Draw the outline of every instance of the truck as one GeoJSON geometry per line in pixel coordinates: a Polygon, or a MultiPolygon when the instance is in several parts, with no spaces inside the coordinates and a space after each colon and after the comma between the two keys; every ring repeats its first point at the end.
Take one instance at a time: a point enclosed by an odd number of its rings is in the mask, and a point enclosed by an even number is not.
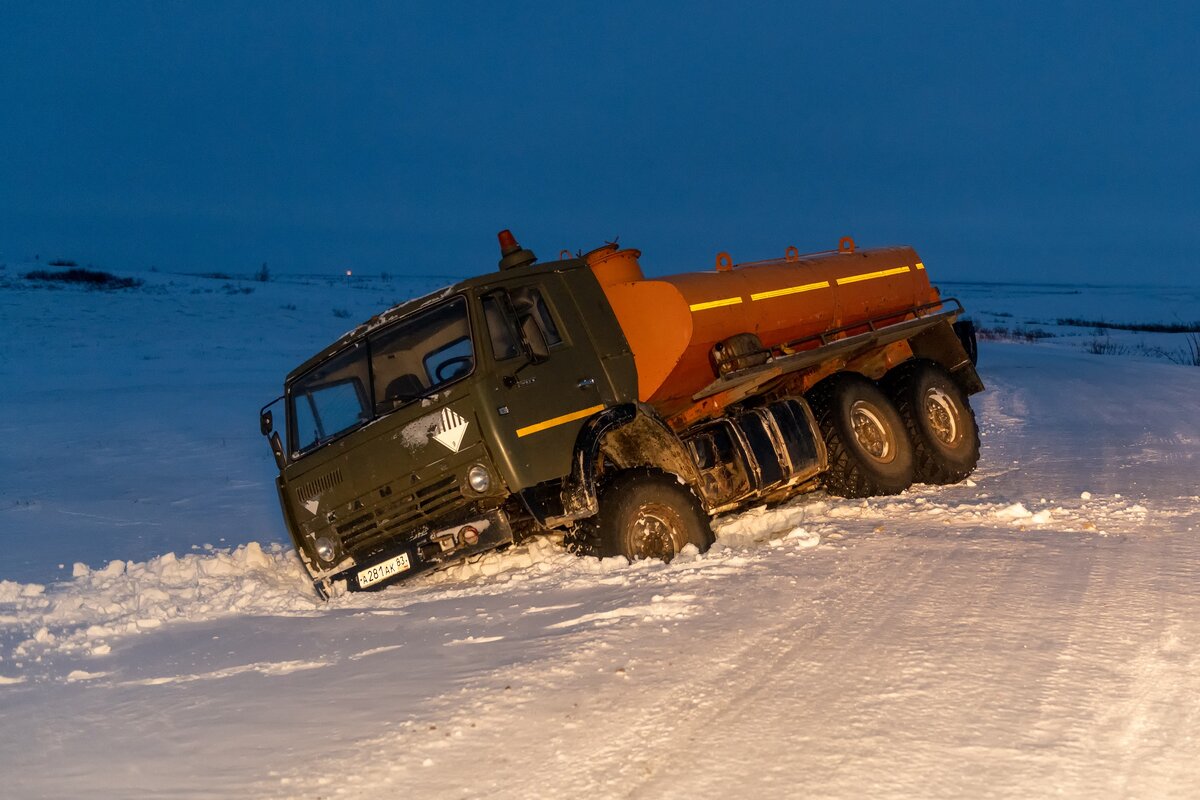
{"type": "Polygon", "coordinates": [[[640,265],[641,252],[611,243],[542,263],[507,230],[499,232],[500,268],[388,309],[349,331],[286,375],[282,395],[260,409],[260,426],[278,465],[277,491],[286,527],[317,593],[381,589],[395,581],[542,535],[558,535],[566,548],[583,555],[669,560],[690,545],[703,552],[713,541],[713,516],[819,489],[843,498],[895,494],[915,483],[947,484],[966,479],[979,461],[979,434],[968,396],[984,390],[976,368],[974,332],[958,299],[942,297],[914,249],[904,246],[862,249],[845,236],[834,250],[803,255],[790,246],[781,257],[737,265],[723,252],[711,269],[648,279],[640,265]]]}

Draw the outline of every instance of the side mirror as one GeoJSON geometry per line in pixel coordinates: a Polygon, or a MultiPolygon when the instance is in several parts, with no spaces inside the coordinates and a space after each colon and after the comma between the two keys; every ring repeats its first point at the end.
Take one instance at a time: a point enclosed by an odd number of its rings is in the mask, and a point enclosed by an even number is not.
{"type": "Polygon", "coordinates": [[[549,360],[549,349],[541,329],[532,315],[527,314],[520,316],[520,332],[525,351],[532,364],[539,364],[549,360]]]}
{"type": "Polygon", "coordinates": [[[285,397],[281,396],[267,404],[260,409],[260,433],[267,438],[278,468],[282,471],[286,465],[286,459],[280,435],[274,430],[273,421],[273,415],[271,407],[282,401],[285,397]]]}

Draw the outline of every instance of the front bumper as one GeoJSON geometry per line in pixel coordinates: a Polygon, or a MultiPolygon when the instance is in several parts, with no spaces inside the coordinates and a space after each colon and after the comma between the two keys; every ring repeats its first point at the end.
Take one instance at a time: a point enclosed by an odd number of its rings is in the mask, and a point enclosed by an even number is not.
{"type": "Polygon", "coordinates": [[[415,575],[511,544],[513,539],[511,526],[503,510],[497,509],[489,512],[478,512],[455,521],[442,520],[430,523],[428,530],[404,542],[398,542],[382,549],[359,562],[331,575],[325,580],[315,582],[318,593],[325,594],[322,584],[331,581],[345,580],[350,591],[375,591],[415,575]],[[359,586],[359,574],[376,564],[385,562],[402,554],[408,554],[409,568],[398,574],[368,586],[359,586]],[[478,539],[472,543],[472,528],[478,539]]]}

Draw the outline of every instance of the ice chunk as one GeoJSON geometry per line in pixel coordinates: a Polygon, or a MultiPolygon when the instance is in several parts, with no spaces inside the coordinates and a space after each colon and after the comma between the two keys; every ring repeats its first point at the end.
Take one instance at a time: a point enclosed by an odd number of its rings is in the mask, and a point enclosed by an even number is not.
{"type": "Polygon", "coordinates": [[[994,512],[994,517],[1004,520],[1010,520],[1027,519],[1033,515],[1022,503],[1018,502],[994,512]]]}

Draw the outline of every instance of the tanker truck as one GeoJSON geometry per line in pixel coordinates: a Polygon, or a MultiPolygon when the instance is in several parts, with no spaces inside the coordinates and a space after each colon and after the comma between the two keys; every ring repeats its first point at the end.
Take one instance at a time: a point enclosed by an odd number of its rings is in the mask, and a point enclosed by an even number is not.
{"type": "Polygon", "coordinates": [[[260,410],[260,426],[278,465],[277,491],[286,525],[316,591],[369,590],[541,534],[556,535],[577,554],[669,560],[690,544],[703,552],[713,541],[711,517],[753,504],[776,502],[816,488],[844,498],[896,494],[915,483],[949,484],[969,476],[978,461],[980,438],[968,397],[984,388],[975,368],[973,332],[957,299],[940,297],[916,252],[909,247],[859,248],[846,236],[836,250],[803,255],[790,246],[780,258],[737,264],[723,252],[712,269],[656,278],[644,276],[637,251],[612,243],[542,264],[507,231],[500,232],[500,269],[395,306],[356,327],[287,374],[282,395],[260,410]]]}

